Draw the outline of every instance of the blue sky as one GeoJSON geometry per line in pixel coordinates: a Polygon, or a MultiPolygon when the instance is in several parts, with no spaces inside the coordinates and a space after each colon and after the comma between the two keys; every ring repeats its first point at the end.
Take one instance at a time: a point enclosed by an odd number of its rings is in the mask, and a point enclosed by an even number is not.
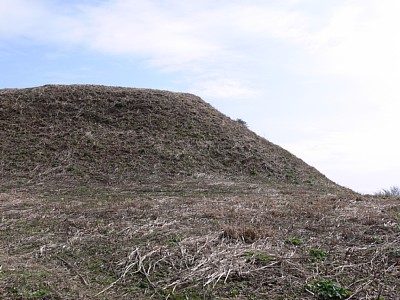
{"type": "Polygon", "coordinates": [[[399,116],[400,106],[400,36],[397,31],[400,26],[400,2],[396,0],[338,0],[332,1],[310,0],[244,0],[83,0],[79,1],[43,0],[0,0],[0,88],[37,86],[51,83],[66,84],[83,83],[163,89],[195,93],[228,116],[245,120],[253,131],[290,151],[338,183],[364,193],[400,184],[400,120],[399,116]]]}

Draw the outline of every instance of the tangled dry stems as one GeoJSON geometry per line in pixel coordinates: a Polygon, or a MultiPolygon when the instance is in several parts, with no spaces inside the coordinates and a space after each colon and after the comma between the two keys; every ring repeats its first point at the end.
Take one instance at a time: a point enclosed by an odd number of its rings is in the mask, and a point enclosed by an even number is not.
{"type": "Polygon", "coordinates": [[[3,254],[0,258],[2,268],[3,290],[8,291],[19,282],[24,282],[31,289],[38,285],[28,282],[36,270],[46,270],[46,281],[52,284],[46,287],[54,298],[65,299],[117,298],[162,299],[182,296],[207,298],[230,297],[232,293],[238,293],[244,297],[272,298],[282,296],[288,299],[307,299],[311,295],[303,286],[317,279],[330,280],[352,291],[351,299],[376,299],[378,294],[386,299],[394,299],[398,293],[399,259],[399,204],[397,199],[355,198],[350,195],[331,195],[304,190],[298,187],[245,184],[212,184],[203,181],[200,186],[180,185],[154,187],[153,191],[145,186],[121,189],[79,190],[32,197],[21,194],[3,194],[1,205],[2,220],[0,227],[3,254]],[[309,249],[323,249],[327,255],[326,260],[315,260],[309,253],[309,249]],[[285,242],[293,236],[303,240],[300,246],[285,242]],[[12,240],[7,236],[13,231],[12,240]]]}

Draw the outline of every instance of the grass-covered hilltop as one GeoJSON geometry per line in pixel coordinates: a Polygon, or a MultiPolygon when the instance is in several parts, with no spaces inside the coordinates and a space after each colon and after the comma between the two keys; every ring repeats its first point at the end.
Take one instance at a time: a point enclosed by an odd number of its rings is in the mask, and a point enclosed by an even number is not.
{"type": "Polygon", "coordinates": [[[360,195],[334,183],[318,171],[287,151],[250,131],[242,122],[230,119],[195,95],[156,90],[88,85],[49,85],[35,88],[0,89],[0,299],[277,299],[400,299],[400,197],[360,195]]]}
{"type": "Polygon", "coordinates": [[[4,180],[12,180],[11,184],[75,181],[81,183],[91,183],[98,182],[114,184],[192,176],[247,177],[261,178],[275,182],[304,183],[331,186],[336,186],[319,172],[285,150],[258,136],[241,123],[230,119],[195,95],[154,90],[86,85],[50,85],[28,89],[10,89],[0,90],[1,107],[0,116],[4,180]]]}

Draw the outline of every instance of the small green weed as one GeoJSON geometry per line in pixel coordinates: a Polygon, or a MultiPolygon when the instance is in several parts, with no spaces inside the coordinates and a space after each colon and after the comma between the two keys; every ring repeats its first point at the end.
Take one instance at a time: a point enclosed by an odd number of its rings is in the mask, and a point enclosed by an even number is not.
{"type": "Polygon", "coordinates": [[[41,299],[49,295],[50,293],[50,291],[44,289],[40,289],[36,291],[28,291],[21,287],[20,289],[14,287],[10,289],[9,288],[8,293],[20,299],[19,297],[23,297],[21,299],[24,297],[27,299],[41,299]]]}
{"type": "Polygon", "coordinates": [[[83,175],[83,172],[74,166],[71,165],[67,167],[66,170],[66,171],[76,175],[81,176],[83,175]]]}
{"type": "Polygon", "coordinates": [[[288,170],[285,175],[286,179],[294,179],[295,177],[294,173],[292,172],[294,171],[288,170]]]}
{"type": "Polygon", "coordinates": [[[89,151],[84,151],[83,155],[88,158],[93,158],[93,154],[89,151]]]}
{"type": "Polygon", "coordinates": [[[21,149],[19,152],[19,154],[23,155],[27,155],[28,154],[28,150],[26,149],[21,149]]]}
{"type": "Polygon", "coordinates": [[[311,248],[309,251],[309,254],[313,257],[313,261],[317,261],[324,260],[327,258],[327,254],[324,250],[320,249],[311,248]]]}
{"type": "Polygon", "coordinates": [[[274,260],[274,258],[269,256],[262,253],[248,252],[246,252],[245,255],[247,257],[254,259],[255,262],[262,263],[266,263],[274,260]]]}
{"type": "Polygon", "coordinates": [[[351,293],[350,291],[344,288],[337,285],[331,281],[329,280],[313,280],[311,283],[306,285],[305,288],[306,290],[310,291],[315,294],[321,299],[345,299],[352,294],[351,293]]]}
{"type": "Polygon", "coordinates": [[[74,172],[76,170],[74,166],[68,166],[66,170],[68,171],[66,172],[74,172]]]}
{"type": "Polygon", "coordinates": [[[290,237],[292,238],[288,238],[286,241],[286,243],[291,244],[295,246],[299,246],[303,244],[303,240],[299,238],[295,237],[290,237]]]}
{"type": "Polygon", "coordinates": [[[103,220],[96,220],[95,222],[96,226],[104,226],[105,224],[103,220]]]}
{"type": "Polygon", "coordinates": [[[254,169],[250,169],[250,175],[255,176],[258,174],[257,170],[253,168],[254,169]]]}
{"type": "Polygon", "coordinates": [[[400,257],[400,249],[391,249],[393,250],[389,250],[387,253],[391,255],[400,257]]]}
{"type": "Polygon", "coordinates": [[[174,246],[176,245],[183,240],[181,237],[173,237],[169,238],[167,242],[169,246],[174,246]]]}
{"type": "Polygon", "coordinates": [[[286,170],[286,172],[285,176],[286,180],[292,183],[297,184],[299,183],[297,178],[293,170],[286,170]]]}
{"type": "Polygon", "coordinates": [[[35,299],[44,298],[44,297],[49,295],[50,293],[49,291],[43,289],[36,291],[32,292],[27,295],[29,299],[35,299]]]}
{"type": "Polygon", "coordinates": [[[238,297],[240,295],[240,291],[237,289],[232,289],[230,292],[230,296],[234,297],[238,297]]]}

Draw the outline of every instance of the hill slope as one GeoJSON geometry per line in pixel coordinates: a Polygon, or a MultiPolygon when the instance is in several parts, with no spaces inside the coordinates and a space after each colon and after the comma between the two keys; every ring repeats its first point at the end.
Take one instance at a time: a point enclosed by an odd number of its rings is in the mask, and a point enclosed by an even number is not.
{"type": "Polygon", "coordinates": [[[243,125],[227,117],[196,96],[189,94],[155,90],[87,85],[49,85],[41,87],[24,89],[0,89],[1,168],[3,184],[34,182],[62,182],[66,181],[118,183],[148,179],[155,179],[204,174],[215,176],[250,176],[264,178],[274,182],[311,183],[329,185],[335,185],[316,170],[280,147],[258,136],[243,125]]]}

